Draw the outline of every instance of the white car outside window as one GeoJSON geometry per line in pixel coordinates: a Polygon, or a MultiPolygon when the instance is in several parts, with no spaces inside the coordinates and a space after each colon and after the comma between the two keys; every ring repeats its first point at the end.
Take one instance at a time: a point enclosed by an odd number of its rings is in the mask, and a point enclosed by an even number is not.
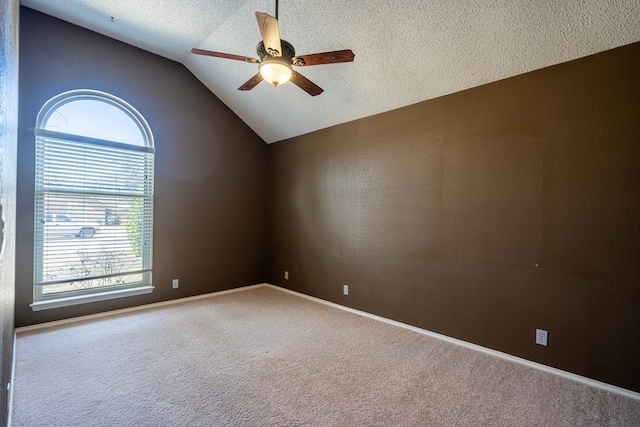
{"type": "Polygon", "coordinates": [[[95,235],[99,226],[96,224],[85,223],[77,221],[65,214],[45,214],[44,219],[44,231],[46,236],[72,237],[89,238],[95,235]]]}

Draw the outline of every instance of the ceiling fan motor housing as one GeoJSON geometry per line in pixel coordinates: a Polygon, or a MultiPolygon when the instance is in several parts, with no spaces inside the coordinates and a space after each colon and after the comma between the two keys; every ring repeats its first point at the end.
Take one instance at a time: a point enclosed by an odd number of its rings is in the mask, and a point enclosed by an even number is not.
{"type": "MultiPolygon", "coordinates": [[[[295,54],[295,50],[293,46],[288,42],[281,39],[282,58],[286,58],[290,63],[295,54]]],[[[257,46],[256,51],[259,58],[262,63],[264,60],[272,57],[265,48],[264,41],[260,41],[257,46]]]]}

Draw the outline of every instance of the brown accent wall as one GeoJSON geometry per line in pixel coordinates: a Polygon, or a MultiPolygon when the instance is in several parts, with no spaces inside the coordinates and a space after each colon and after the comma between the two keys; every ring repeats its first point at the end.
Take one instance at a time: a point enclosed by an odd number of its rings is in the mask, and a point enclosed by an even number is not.
{"type": "Polygon", "coordinates": [[[640,77],[640,42],[603,53],[305,135],[267,146],[269,281],[284,287],[640,392],[640,77]],[[535,328],[549,330],[549,347],[534,344],[535,328]],[[350,285],[350,296],[342,295],[342,284],[350,285]]]}
{"type": "Polygon", "coordinates": [[[0,426],[6,425],[8,417],[8,397],[7,386],[11,380],[13,355],[14,321],[16,218],[17,140],[18,118],[18,34],[19,4],[18,0],[7,0],[0,7],[0,206],[0,426]]]}
{"type": "Polygon", "coordinates": [[[21,8],[20,103],[18,162],[18,192],[16,325],[20,326],[210,292],[263,282],[265,274],[265,204],[266,144],[182,65],[73,25],[26,8],[21,8]],[[36,312],[31,311],[33,274],[34,138],[33,129],[38,111],[47,100],[58,94],[73,89],[93,89],[108,92],[129,102],[147,119],[154,134],[156,150],[153,280],[156,288],[152,294],[36,312]],[[174,291],[170,285],[173,278],[180,278],[180,288],[174,291]]]}

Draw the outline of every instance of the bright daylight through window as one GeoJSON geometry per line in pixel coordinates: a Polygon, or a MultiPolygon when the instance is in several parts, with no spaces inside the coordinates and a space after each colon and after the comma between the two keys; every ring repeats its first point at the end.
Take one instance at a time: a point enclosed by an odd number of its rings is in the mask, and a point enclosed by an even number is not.
{"type": "Polygon", "coordinates": [[[131,106],[119,98],[97,91],[79,90],[64,93],[53,98],[44,105],[37,118],[36,130],[35,223],[34,259],[34,310],[151,292],[153,193],[154,150],[152,133],[144,118],[131,106]]]}

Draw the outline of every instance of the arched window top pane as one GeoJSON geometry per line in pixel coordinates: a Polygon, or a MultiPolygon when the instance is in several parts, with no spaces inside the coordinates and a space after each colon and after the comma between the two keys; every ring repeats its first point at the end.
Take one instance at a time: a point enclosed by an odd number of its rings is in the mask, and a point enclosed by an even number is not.
{"type": "Polygon", "coordinates": [[[38,128],[49,131],[129,144],[146,147],[152,147],[151,135],[147,125],[137,111],[123,101],[110,95],[92,91],[76,91],[72,93],[66,93],[54,98],[47,103],[41,112],[38,122],[38,128]]]}

